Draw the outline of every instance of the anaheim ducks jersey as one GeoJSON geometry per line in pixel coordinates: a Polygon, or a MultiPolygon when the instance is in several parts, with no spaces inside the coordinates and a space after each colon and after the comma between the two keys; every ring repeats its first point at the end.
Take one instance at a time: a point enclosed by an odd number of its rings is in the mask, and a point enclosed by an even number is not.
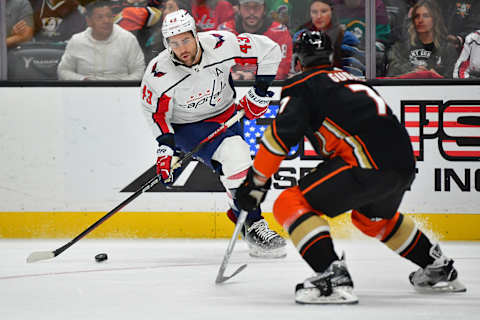
{"type": "Polygon", "coordinates": [[[261,145],[254,162],[254,166],[259,172],[268,177],[275,173],[292,146],[300,142],[304,135],[308,138],[317,153],[328,159],[340,157],[352,166],[368,169],[412,169],[415,165],[413,151],[409,137],[405,129],[399,122],[381,96],[372,88],[345,71],[331,68],[318,68],[303,73],[288,80],[283,88],[279,112],[272,124],[265,132],[261,141],[261,145]]]}
{"type": "Polygon", "coordinates": [[[230,74],[231,67],[237,63],[254,63],[258,65],[257,75],[266,75],[275,76],[281,59],[281,54],[279,46],[267,37],[259,35],[243,34],[237,36],[227,31],[211,31],[198,34],[200,44],[203,51],[200,62],[196,65],[189,67],[173,62],[168,49],[162,52],[150,62],[146,70],[141,86],[140,98],[146,114],[152,126],[155,137],[174,132],[171,124],[182,124],[203,121],[211,121],[222,122],[228,119],[235,111],[234,99],[235,93],[230,74]]]}

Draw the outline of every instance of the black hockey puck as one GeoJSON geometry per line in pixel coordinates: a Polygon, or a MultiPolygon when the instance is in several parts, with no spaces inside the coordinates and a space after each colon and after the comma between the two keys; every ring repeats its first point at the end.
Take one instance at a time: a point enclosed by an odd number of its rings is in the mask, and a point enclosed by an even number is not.
{"type": "Polygon", "coordinates": [[[108,257],[106,253],[99,253],[101,254],[97,254],[95,257],[96,262],[102,262],[108,259],[108,257]]]}

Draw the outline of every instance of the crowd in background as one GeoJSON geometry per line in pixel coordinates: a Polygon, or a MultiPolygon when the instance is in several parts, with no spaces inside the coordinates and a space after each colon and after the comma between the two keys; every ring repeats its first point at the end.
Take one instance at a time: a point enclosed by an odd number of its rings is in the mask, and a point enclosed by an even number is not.
{"type": "MultiPolygon", "coordinates": [[[[198,31],[225,30],[238,34],[245,32],[265,35],[279,44],[284,56],[277,75],[278,80],[287,78],[295,72],[292,61],[292,44],[298,34],[304,29],[325,31],[335,44],[335,65],[345,69],[357,76],[365,76],[365,0],[106,0],[99,1],[85,0],[6,0],[6,43],[8,50],[8,80],[140,80],[146,64],[164,48],[161,30],[162,22],[167,13],[180,9],[187,9],[195,19],[198,31]]],[[[480,1],[468,0],[375,0],[376,22],[375,35],[376,75],[380,78],[480,78],[480,1]]],[[[255,65],[235,67],[233,71],[234,80],[251,80],[255,72],[255,65]]]]}

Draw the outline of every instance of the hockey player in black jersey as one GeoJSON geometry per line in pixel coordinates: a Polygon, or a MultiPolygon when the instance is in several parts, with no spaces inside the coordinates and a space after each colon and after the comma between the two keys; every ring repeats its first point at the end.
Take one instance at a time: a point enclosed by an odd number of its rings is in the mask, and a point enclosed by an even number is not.
{"type": "Polygon", "coordinates": [[[324,32],[306,31],[299,35],[294,44],[294,61],[302,72],[287,81],[283,88],[279,114],[263,135],[260,148],[245,180],[237,192],[237,199],[242,209],[250,210],[263,201],[271,183],[270,178],[278,169],[281,162],[288,154],[289,150],[306,136],[324,160],[308,174],[298,181],[298,185],[283,191],[273,205],[274,216],[289,234],[292,241],[303,258],[315,272],[314,276],[297,285],[295,299],[297,303],[312,304],[346,304],[357,303],[358,299],[353,292],[353,283],[344,259],[337,256],[330,234],[328,222],[322,216],[335,217],[350,210],[353,224],[368,236],[375,237],[401,256],[421,267],[410,275],[409,280],[418,292],[461,292],[467,289],[457,278],[457,272],[453,265],[453,260],[443,254],[438,244],[433,244],[417,226],[411,218],[397,211],[404,194],[415,178],[415,160],[409,136],[380,95],[374,89],[345,71],[333,68],[333,53],[332,42],[324,32]]]}

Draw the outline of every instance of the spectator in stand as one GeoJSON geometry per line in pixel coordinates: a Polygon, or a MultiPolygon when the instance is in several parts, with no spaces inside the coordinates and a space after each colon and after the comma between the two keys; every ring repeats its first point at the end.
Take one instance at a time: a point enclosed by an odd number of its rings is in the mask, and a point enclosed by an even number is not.
{"type": "Polygon", "coordinates": [[[198,32],[216,30],[219,25],[234,18],[235,14],[234,8],[230,2],[223,0],[192,0],[192,13],[195,20],[198,32]]]}
{"type": "MultiPolygon", "coordinates": [[[[346,26],[348,31],[352,31],[361,42],[365,41],[365,0],[332,0],[333,4],[335,5],[340,22],[346,26]]],[[[376,24],[376,40],[383,43],[388,41],[391,32],[386,9],[382,0],[375,0],[376,24]]]]}
{"type": "Polygon", "coordinates": [[[408,14],[410,6],[411,0],[383,0],[388,17],[388,21],[390,26],[391,31],[390,36],[390,45],[397,41],[402,40],[405,35],[405,31],[408,20],[408,14]]]}
{"type": "Polygon", "coordinates": [[[161,29],[163,22],[167,14],[178,10],[183,9],[191,13],[191,8],[189,0],[163,0],[160,7],[162,14],[160,22],[155,28],[148,40],[147,45],[151,45],[151,52],[154,56],[152,57],[149,56],[147,61],[150,61],[151,59],[165,49],[163,41],[163,35],[161,29]]]}
{"type": "Polygon", "coordinates": [[[466,78],[475,79],[480,79],[480,29],[466,36],[464,45],[460,55],[455,65],[453,76],[455,78],[468,79],[466,78]]]}
{"type": "Polygon", "coordinates": [[[142,78],[145,66],[144,57],[137,40],[134,35],[118,26],[113,23],[113,13],[110,7],[110,2],[104,1],[99,1],[88,4],[86,9],[87,21],[89,27],[84,31],[74,35],[68,43],[64,54],[58,68],[59,80],[139,80],[142,78]]]}
{"type": "Polygon", "coordinates": [[[16,46],[21,43],[29,41],[32,39],[34,31],[33,25],[33,11],[30,3],[26,0],[7,0],[5,8],[6,28],[6,44],[8,49],[16,46]]]}
{"type": "Polygon", "coordinates": [[[75,0],[30,0],[32,4],[34,12],[35,32],[35,40],[42,42],[55,42],[68,41],[72,35],[85,30],[87,26],[86,23],[85,18],[79,10],[79,3],[75,0]]]}
{"type": "Polygon", "coordinates": [[[333,55],[339,59],[333,62],[336,67],[340,67],[357,76],[363,76],[365,71],[364,60],[364,53],[357,48],[359,42],[355,35],[349,31],[345,31],[345,26],[340,23],[331,0],[311,0],[309,9],[310,15],[310,21],[302,25],[293,37],[294,41],[304,30],[315,31],[322,31],[328,34],[329,38],[336,43],[335,48],[338,52],[333,55]]]}
{"type": "Polygon", "coordinates": [[[292,8],[292,2],[288,0],[266,0],[266,7],[268,10],[267,16],[270,16],[274,20],[288,27],[290,26],[289,16],[292,8]]]}
{"type": "Polygon", "coordinates": [[[160,52],[158,48],[161,42],[161,39],[156,39],[155,34],[161,34],[161,29],[160,31],[163,2],[155,0],[147,1],[141,1],[132,2],[132,0],[128,0],[120,4],[116,4],[114,15],[114,22],[124,29],[129,31],[136,36],[138,42],[143,51],[146,62],[150,61],[154,56],[160,52]]]}
{"type": "MultiPolygon", "coordinates": [[[[259,34],[264,35],[277,43],[280,47],[282,51],[282,59],[277,74],[276,79],[283,79],[287,78],[291,67],[292,47],[292,39],[286,26],[275,21],[266,15],[266,10],[264,0],[239,0],[239,13],[236,18],[228,21],[220,25],[218,29],[229,31],[237,35],[243,33],[259,34]]],[[[255,78],[256,64],[244,64],[235,66],[232,74],[233,80],[252,80],[255,78]]]]}
{"type": "Polygon", "coordinates": [[[165,47],[163,41],[163,35],[161,29],[163,22],[167,14],[182,9],[191,12],[191,8],[189,0],[162,0],[161,2],[160,9],[162,14],[161,16],[160,23],[156,24],[150,36],[147,41],[146,46],[149,50],[145,55],[146,61],[150,61],[154,57],[166,48],[165,47]]]}
{"type": "MultiPolygon", "coordinates": [[[[120,14],[123,9],[127,7],[145,7],[149,1],[145,0],[110,0],[111,4],[111,6],[110,7],[115,17],[119,14],[120,14]]],[[[89,2],[96,1],[97,0],[93,0],[89,2]]]]}
{"type": "MultiPolygon", "coordinates": [[[[358,39],[360,41],[359,48],[363,50],[365,47],[365,0],[333,0],[335,5],[340,22],[346,26],[346,30],[351,31],[358,39]]],[[[376,49],[376,74],[382,77],[385,73],[386,55],[387,47],[391,41],[390,38],[391,31],[387,13],[385,6],[382,0],[375,0],[376,24],[376,37],[375,41],[376,49]]]]}
{"type": "Polygon", "coordinates": [[[389,53],[387,71],[387,75],[404,78],[440,78],[445,77],[450,78],[452,74],[454,64],[457,56],[455,48],[449,44],[446,37],[447,35],[446,28],[437,6],[431,0],[420,0],[412,9],[412,14],[408,28],[409,39],[397,42],[389,53]]]}
{"type": "Polygon", "coordinates": [[[292,34],[299,29],[301,25],[305,24],[310,18],[310,14],[309,9],[311,0],[295,0],[295,4],[291,6],[291,10],[289,12],[289,28],[292,34]]]}
{"type": "Polygon", "coordinates": [[[462,49],[463,44],[467,35],[479,29],[480,29],[480,1],[476,0],[458,0],[454,1],[450,0],[436,0],[438,7],[442,10],[445,23],[448,29],[448,40],[455,46],[459,54],[462,49]]]}

